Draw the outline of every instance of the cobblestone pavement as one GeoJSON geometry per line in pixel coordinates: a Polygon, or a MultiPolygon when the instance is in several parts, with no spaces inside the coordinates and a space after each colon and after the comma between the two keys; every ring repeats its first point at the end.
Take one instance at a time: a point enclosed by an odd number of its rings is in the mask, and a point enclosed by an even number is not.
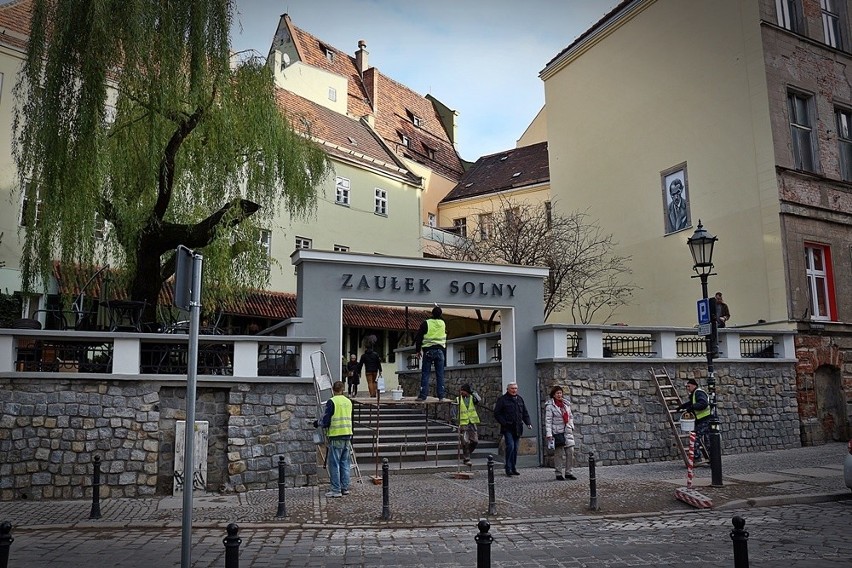
{"type": "MultiPolygon", "coordinates": [[[[710,468],[696,470],[695,489],[713,501],[713,509],[697,509],[674,498],[675,489],[686,486],[686,471],[680,461],[596,468],[597,511],[590,510],[589,469],[577,468],[578,481],[556,481],[550,468],[522,468],[520,477],[507,478],[495,467],[496,515],[488,516],[494,541],[493,566],[653,566],[700,559],[708,566],[731,566],[730,519],[736,513],[746,518],[754,567],[782,561],[788,566],[850,566],[852,541],[847,534],[852,521],[852,493],[844,486],[842,464],[847,451],[844,442],[822,446],[723,456],[724,485],[710,488],[710,468]]],[[[383,487],[364,480],[353,485],[352,494],[340,499],[325,499],[326,486],[286,488],[286,517],[276,518],[279,492],[271,490],[235,495],[196,495],[193,510],[194,566],[223,566],[225,525],[238,522],[243,541],[241,566],[428,566],[433,568],[477,565],[474,538],[477,523],[488,511],[488,487],[486,471],[475,471],[473,479],[456,479],[452,473],[399,474],[391,468],[388,486],[390,520],[381,520],[383,487]]],[[[0,521],[11,521],[14,530],[10,567],[66,566],[72,568],[109,565],[136,566],[172,566],[180,563],[182,500],[171,498],[103,499],[100,519],[89,519],[91,500],[0,502],[0,521]]]]}
{"type": "MultiPolygon", "coordinates": [[[[849,567],[852,556],[852,540],[847,537],[852,517],[852,500],[726,511],[710,510],[668,513],[626,518],[561,517],[494,524],[489,530],[494,542],[489,546],[490,566],[505,568],[669,566],[699,562],[708,568],[733,566],[733,548],[730,536],[732,515],[742,515],[750,535],[747,545],[750,564],[753,568],[783,565],[787,568],[849,567]]],[[[404,566],[414,568],[471,568],[477,565],[476,524],[464,523],[440,527],[402,528],[380,527],[345,528],[303,528],[253,524],[241,529],[240,564],[241,568],[280,568],[404,566]]],[[[180,564],[181,533],[179,528],[135,528],[120,530],[91,528],[22,530],[12,545],[9,566],[33,568],[90,568],[94,566],[121,566],[127,568],[174,567],[180,564]]],[[[223,530],[200,528],[193,531],[192,561],[195,568],[224,566],[223,530]]]]}

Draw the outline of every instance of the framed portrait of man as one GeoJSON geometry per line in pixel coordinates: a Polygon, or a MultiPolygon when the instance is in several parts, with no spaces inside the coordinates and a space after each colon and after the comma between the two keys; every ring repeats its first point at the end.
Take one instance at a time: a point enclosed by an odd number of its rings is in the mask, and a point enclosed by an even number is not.
{"type": "Polygon", "coordinates": [[[691,217],[689,203],[688,180],[686,163],[684,162],[661,172],[662,194],[663,198],[664,228],[665,234],[674,233],[691,227],[691,217]]]}

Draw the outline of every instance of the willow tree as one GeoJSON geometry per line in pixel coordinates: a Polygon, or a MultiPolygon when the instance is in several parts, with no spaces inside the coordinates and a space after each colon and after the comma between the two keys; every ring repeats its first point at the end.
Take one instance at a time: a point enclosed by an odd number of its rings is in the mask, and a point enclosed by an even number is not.
{"type": "Polygon", "coordinates": [[[151,1],[147,0],[35,0],[28,51],[16,85],[14,153],[22,192],[26,192],[25,231],[21,266],[25,291],[48,281],[54,260],[85,265],[106,263],[123,268],[129,295],[154,307],[163,282],[173,273],[173,250],[181,244],[204,253],[205,298],[216,301],[266,282],[267,260],[258,240],[259,229],[283,213],[306,217],[316,209],[316,188],[330,169],[325,154],[293,129],[277,104],[271,71],[258,56],[231,57],[229,33],[234,15],[234,0],[151,1]]]}

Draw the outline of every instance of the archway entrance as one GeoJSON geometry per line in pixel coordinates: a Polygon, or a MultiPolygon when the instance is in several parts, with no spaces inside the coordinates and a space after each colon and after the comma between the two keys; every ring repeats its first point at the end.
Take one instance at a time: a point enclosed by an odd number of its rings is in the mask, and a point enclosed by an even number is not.
{"type": "Polygon", "coordinates": [[[814,382],[818,419],[821,426],[824,440],[829,441],[844,441],[848,439],[848,427],[846,415],[846,403],[843,391],[840,370],[836,367],[828,365],[821,365],[814,374],[814,382]]]}

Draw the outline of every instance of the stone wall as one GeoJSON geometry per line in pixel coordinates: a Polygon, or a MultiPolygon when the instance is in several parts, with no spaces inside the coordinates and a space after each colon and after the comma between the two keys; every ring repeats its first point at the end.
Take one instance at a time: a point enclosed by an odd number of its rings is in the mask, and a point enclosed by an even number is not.
{"type": "MultiPolygon", "coordinates": [[[[175,421],[185,419],[185,389],[150,381],[125,380],[9,379],[0,379],[0,499],[76,499],[90,496],[94,455],[101,457],[101,497],[137,497],[171,493],[173,470],[175,421]]],[[[312,438],[316,403],[313,386],[309,381],[283,384],[249,383],[198,388],[196,419],[210,421],[208,452],[208,491],[278,488],[278,456],[284,456],[288,484],[304,485],[317,473],[316,448],[312,438]]]]}

